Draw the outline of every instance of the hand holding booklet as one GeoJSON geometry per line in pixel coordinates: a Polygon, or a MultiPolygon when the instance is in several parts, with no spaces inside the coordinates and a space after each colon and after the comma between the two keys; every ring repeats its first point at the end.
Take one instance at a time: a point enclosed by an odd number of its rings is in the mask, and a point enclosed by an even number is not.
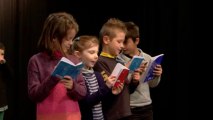
{"type": "Polygon", "coordinates": [[[148,66],[144,74],[143,73],[144,78],[143,76],[144,80],[142,81],[146,82],[154,79],[155,76],[153,75],[154,67],[155,69],[156,65],[161,64],[161,63],[163,59],[164,54],[159,54],[159,55],[152,57],[149,64],[148,65],[148,66]]]}
{"type": "Polygon", "coordinates": [[[75,64],[71,61],[65,57],[62,57],[61,59],[56,66],[52,74],[52,76],[55,76],[59,78],[62,78],[67,75],[68,76],[70,76],[74,79],[77,77],[83,67],[84,66],[82,62],[80,62],[77,64],[75,64]]]}
{"type": "Polygon", "coordinates": [[[144,59],[144,57],[140,56],[133,56],[133,57],[130,62],[129,70],[132,72],[133,72],[140,67],[141,64],[144,59]]]}
{"type": "Polygon", "coordinates": [[[119,63],[117,63],[114,69],[111,74],[112,76],[116,76],[116,81],[114,85],[114,87],[119,87],[120,84],[125,82],[126,77],[127,78],[129,71],[129,69],[123,65],[119,63]]]}

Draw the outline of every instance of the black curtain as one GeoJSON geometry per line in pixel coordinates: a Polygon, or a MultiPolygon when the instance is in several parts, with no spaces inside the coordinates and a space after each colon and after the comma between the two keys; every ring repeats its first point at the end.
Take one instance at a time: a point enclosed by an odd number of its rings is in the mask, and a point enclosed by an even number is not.
{"type": "Polygon", "coordinates": [[[120,1],[119,4],[112,1],[103,1],[99,2],[70,0],[0,0],[0,40],[6,45],[6,56],[7,60],[10,64],[14,74],[14,79],[10,81],[9,92],[9,108],[7,111],[5,116],[6,120],[35,120],[36,113],[35,104],[29,100],[27,92],[27,65],[30,57],[37,52],[36,47],[43,25],[45,19],[49,13],[63,11],[70,13],[75,17],[80,27],[79,35],[85,34],[96,35],[98,36],[102,24],[112,17],[118,18],[124,21],[132,21],[139,25],[140,29],[141,37],[140,47],[146,52],[153,56],[162,53],[166,54],[162,64],[163,68],[163,73],[161,82],[158,87],[151,89],[151,96],[153,100],[154,112],[154,120],[178,120],[183,119],[188,119],[188,103],[187,82],[189,78],[187,75],[188,70],[188,66],[182,59],[187,59],[192,54],[189,52],[190,44],[190,38],[192,34],[190,30],[192,22],[192,3],[183,0],[181,1],[150,0],[136,1],[120,1]]]}

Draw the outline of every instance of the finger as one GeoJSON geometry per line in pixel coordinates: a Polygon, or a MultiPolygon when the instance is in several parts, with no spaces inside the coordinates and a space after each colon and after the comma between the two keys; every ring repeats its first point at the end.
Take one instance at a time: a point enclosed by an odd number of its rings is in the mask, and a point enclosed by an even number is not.
{"type": "Polygon", "coordinates": [[[71,77],[66,75],[67,76],[62,77],[67,80],[71,80],[72,78],[71,77]]]}

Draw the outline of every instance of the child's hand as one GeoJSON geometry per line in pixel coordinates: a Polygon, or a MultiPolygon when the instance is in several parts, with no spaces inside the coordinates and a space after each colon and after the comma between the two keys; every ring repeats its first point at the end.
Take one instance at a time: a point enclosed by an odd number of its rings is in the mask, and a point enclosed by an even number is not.
{"type": "Polygon", "coordinates": [[[141,75],[139,69],[137,72],[137,70],[133,72],[132,77],[132,82],[139,82],[140,78],[141,75]]]}
{"type": "Polygon", "coordinates": [[[148,62],[143,62],[145,63],[142,63],[138,69],[136,71],[140,72],[141,75],[146,69],[147,65],[148,62]]]}
{"type": "Polygon", "coordinates": [[[120,94],[123,89],[124,85],[122,82],[118,87],[113,87],[112,89],[112,93],[115,95],[119,94],[119,92],[120,94]]]}
{"type": "Polygon", "coordinates": [[[106,84],[108,88],[112,88],[113,84],[114,85],[116,78],[116,76],[109,76],[106,81],[106,84]]]}
{"type": "Polygon", "coordinates": [[[129,68],[131,61],[130,61],[126,63],[125,65],[128,69],[129,68]]]}
{"type": "Polygon", "coordinates": [[[71,90],[73,87],[73,81],[71,77],[69,76],[64,76],[64,78],[60,81],[63,85],[64,83],[64,85],[66,88],[67,89],[71,90]]]}
{"type": "Polygon", "coordinates": [[[162,69],[161,65],[157,65],[154,69],[153,74],[158,77],[159,76],[162,74],[162,69]]]}

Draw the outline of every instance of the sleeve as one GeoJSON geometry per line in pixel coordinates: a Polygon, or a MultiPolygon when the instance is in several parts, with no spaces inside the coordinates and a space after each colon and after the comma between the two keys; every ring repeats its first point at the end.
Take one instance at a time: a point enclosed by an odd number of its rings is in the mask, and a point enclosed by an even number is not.
{"type": "Polygon", "coordinates": [[[161,78],[161,76],[157,77],[156,77],[152,80],[148,81],[149,86],[152,88],[156,87],[160,82],[161,78]]]}
{"type": "Polygon", "coordinates": [[[139,81],[133,81],[132,78],[132,73],[129,73],[127,79],[129,79],[127,80],[131,82],[127,83],[128,85],[129,91],[131,95],[136,89],[139,84],[139,81]]]}
{"type": "Polygon", "coordinates": [[[87,105],[91,107],[100,102],[101,101],[103,101],[107,96],[111,94],[111,89],[107,87],[102,77],[99,73],[96,73],[96,77],[99,85],[99,87],[98,91],[92,94],[91,93],[90,95],[88,91],[87,94],[85,98],[79,102],[82,104],[87,105]]]}
{"type": "Polygon", "coordinates": [[[67,90],[68,94],[69,97],[75,100],[81,100],[86,94],[86,87],[84,79],[82,73],[80,73],[77,78],[78,79],[74,80],[73,89],[69,90],[67,90]]]}
{"type": "Polygon", "coordinates": [[[42,79],[41,78],[40,74],[38,73],[40,72],[36,61],[35,59],[30,59],[30,61],[29,61],[27,70],[28,74],[28,93],[31,100],[36,102],[40,102],[44,100],[49,94],[50,92],[58,82],[59,80],[59,79],[55,77],[51,77],[50,75],[46,75],[48,76],[42,79]],[[41,82],[42,81],[44,82],[41,82]]]}

